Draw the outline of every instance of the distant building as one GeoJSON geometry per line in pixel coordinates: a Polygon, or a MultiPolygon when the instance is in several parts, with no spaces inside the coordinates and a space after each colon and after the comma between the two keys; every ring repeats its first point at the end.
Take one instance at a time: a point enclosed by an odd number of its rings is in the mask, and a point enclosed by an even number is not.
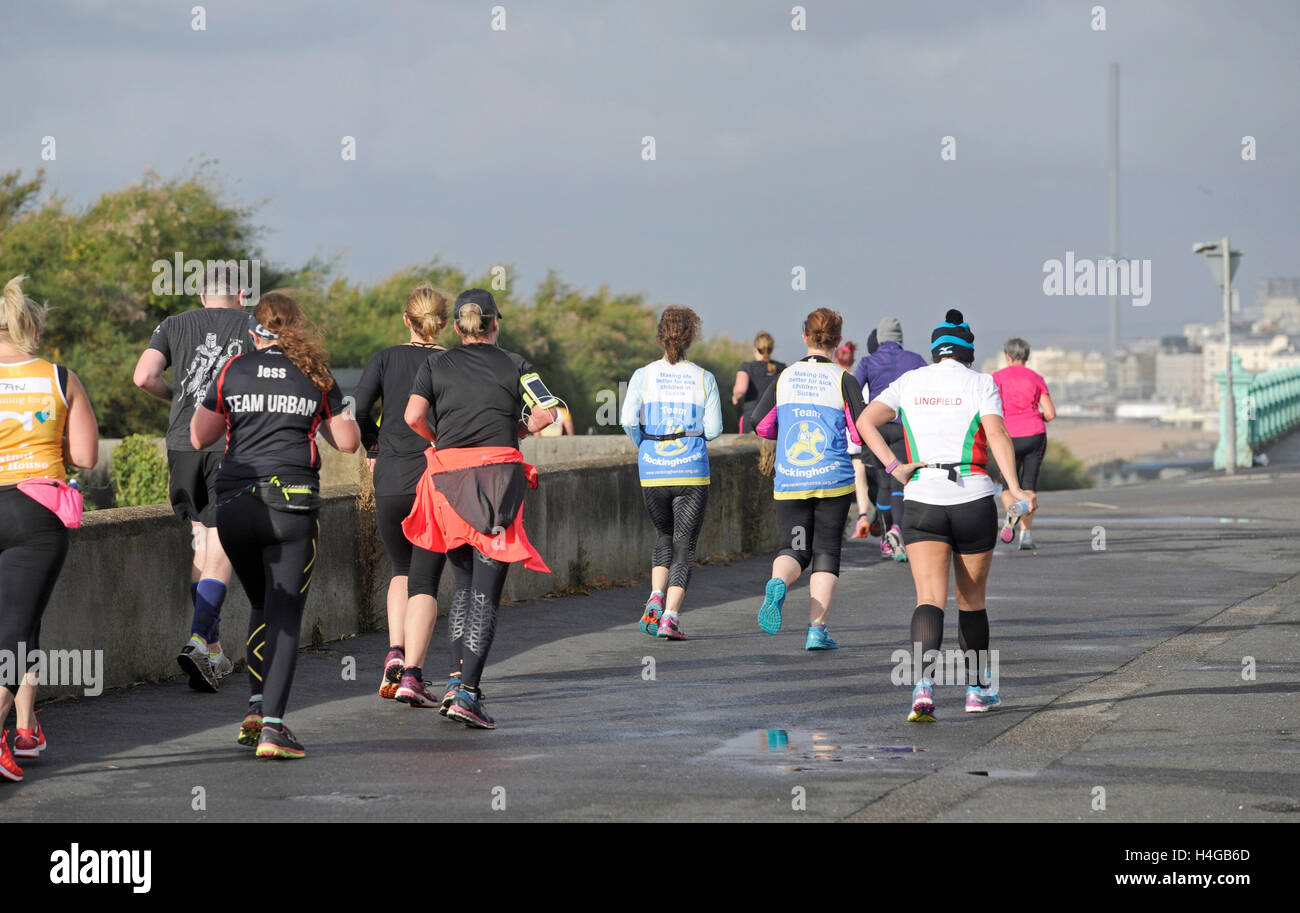
{"type": "Polygon", "coordinates": [[[1205,373],[1202,362],[1203,356],[1200,351],[1162,351],[1155,355],[1155,399],[1181,406],[1202,407],[1205,397],[1205,373]]]}
{"type": "MultiPolygon", "coordinates": [[[[1240,358],[1242,368],[1253,374],[1261,373],[1300,362],[1300,351],[1290,335],[1280,333],[1268,336],[1234,336],[1232,343],[1232,354],[1240,358]]],[[[1207,408],[1217,408],[1219,400],[1218,384],[1214,380],[1214,375],[1225,370],[1225,355],[1222,336],[1209,340],[1203,346],[1203,365],[1204,401],[1207,408]]]]}
{"type": "MultiPolygon", "coordinates": [[[[1082,401],[1092,398],[1105,389],[1106,379],[1106,359],[1100,352],[1083,352],[1050,346],[1032,348],[1027,366],[1043,376],[1055,402],[1082,401]]],[[[982,372],[992,373],[1008,364],[1006,357],[1001,354],[994,358],[986,359],[981,366],[982,372]]]]}

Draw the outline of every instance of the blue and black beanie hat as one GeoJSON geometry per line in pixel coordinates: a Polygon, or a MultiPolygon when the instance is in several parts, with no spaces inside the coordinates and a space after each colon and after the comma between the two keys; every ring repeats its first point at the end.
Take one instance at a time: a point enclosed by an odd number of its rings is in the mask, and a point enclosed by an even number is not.
{"type": "Polygon", "coordinates": [[[932,333],[931,349],[932,357],[936,362],[945,357],[952,357],[968,366],[974,359],[973,334],[960,311],[956,309],[949,309],[944,322],[935,327],[932,333]]]}

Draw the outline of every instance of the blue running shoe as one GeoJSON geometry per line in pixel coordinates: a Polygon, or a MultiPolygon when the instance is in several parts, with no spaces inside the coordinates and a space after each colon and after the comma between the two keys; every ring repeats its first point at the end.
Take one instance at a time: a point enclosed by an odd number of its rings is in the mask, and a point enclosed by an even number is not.
{"type": "Polygon", "coordinates": [[[664,611],[664,597],[658,594],[653,594],[645,605],[642,617],[638,624],[640,631],[651,636],[658,636],[659,630],[659,623],[664,611]]]}
{"type": "Polygon", "coordinates": [[[758,624],[765,633],[772,634],[778,633],[782,625],[782,609],[786,591],[786,585],[782,579],[774,577],[767,582],[765,590],[765,600],[758,612],[758,624]]]}
{"type": "Polygon", "coordinates": [[[838,643],[828,635],[827,628],[825,624],[813,625],[808,626],[805,651],[824,650],[830,650],[838,648],[838,643]]]}
{"type": "Polygon", "coordinates": [[[928,680],[921,679],[914,688],[913,693],[912,709],[908,717],[908,722],[935,722],[934,712],[935,708],[932,683],[928,680]]]}
{"type": "Polygon", "coordinates": [[[968,686],[966,698],[965,711],[969,713],[981,713],[1000,705],[1000,698],[996,691],[973,685],[968,686]]]}

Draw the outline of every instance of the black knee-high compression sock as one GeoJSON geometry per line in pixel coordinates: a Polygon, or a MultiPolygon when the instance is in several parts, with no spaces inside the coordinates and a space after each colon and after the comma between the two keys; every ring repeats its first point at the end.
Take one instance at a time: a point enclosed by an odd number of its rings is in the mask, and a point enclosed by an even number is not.
{"type": "Polygon", "coordinates": [[[963,652],[968,652],[967,660],[968,670],[967,684],[979,684],[987,687],[989,683],[980,680],[981,671],[980,666],[981,658],[987,655],[989,643],[989,624],[986,610],[959,612],[959,645],[963,652]]]}
{"type": "Polygon", "coordinates": [[[932,650],[937,651],[941,647],[943,636],[944,611],[936,605],[922,604],[916,607],[913,614],[911,624],[911,643],[921,643],[922,656],[932,650]]]}

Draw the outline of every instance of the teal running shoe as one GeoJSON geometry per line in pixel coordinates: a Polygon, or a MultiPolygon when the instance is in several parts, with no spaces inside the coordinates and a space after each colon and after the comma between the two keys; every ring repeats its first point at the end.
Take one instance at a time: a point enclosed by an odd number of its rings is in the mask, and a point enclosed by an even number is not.
{"type": "Polygon", "coordinates": [[[782,624],[782,609],[786,591],[786,585],[782,579],[774,577],[767,582],[765,590],[765,599],[758,613],[758,624],[763,631],[768,634],[775,634],[780,631],[782,624]]]}
{"type": "Polygon", "coordinates": [[[808,627],[805,651],[824,650],[830,650],[838,648],[838,643],[828,635],[826,624],[815,625],[811,624],[808,627]]]}
{"type": "Polygon", "coordinates": [[[912,708],[907,720],[911,722],[935,722],[934,712],[935,708],[932,683],[928,680],[919,680],[913,690],[912,708]]]}
{"type": "Polygon", "coordinates": [[[1000,698],[996,691],[972,685],[967,688],[965,712],[970,713],[981,713],[1000,705],[1000,698]]]}

